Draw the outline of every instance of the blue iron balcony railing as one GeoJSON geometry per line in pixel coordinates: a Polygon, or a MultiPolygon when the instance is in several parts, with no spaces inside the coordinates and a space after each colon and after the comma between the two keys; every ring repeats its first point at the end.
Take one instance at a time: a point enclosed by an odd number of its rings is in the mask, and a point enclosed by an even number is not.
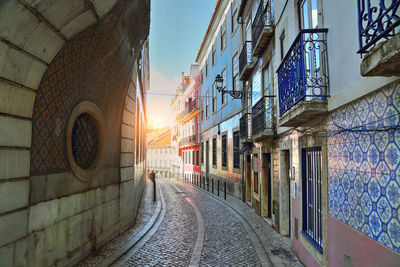
{"type": "Polygon", "coordinates": [[[378,42],[383,39],[388,39],[399,32],[398,26],[400,25],[400,0],[393,0],[389,1],[385,0],[357,0],[358,6],[359,43],[360,50],[357,53],[365,53],[378,42]]]}
{"type": "Polygon", "coordinates": [[[254,58],[252,55],[252,41],[245,41],[244,45],[241,52],[239,56],[239,80],[243,81],[247,81],[251,73],[254,66],[254,62],[255,62],[254,58]]]}
{"type": "Polygon", "coordinates": [[[328,59],[327,50],[327,35],[328,29],[302,29],[299,33],[280,65],[277,71],[278,75],[279,109],[280,116],[281,116],[300,101],[325,100],[329,95],[328,59]]]}
{"type": "Polygon", "coordinates": [[[254,106],[253,105],[251,118],[252,122],[252,132],[253,136],[257,135],[257,134],[267,130],[272,131],[273,129],[273,100],[272,98],[268,96],[263,96],[254,106]]]}
{"type": "Polygon", "coordinates": [[[242,117],[240,119],[240,138],[243,139],[247,139],[251,137],[251,131],[250,133],[251,125],[251,113],[244,113],[242,117]]]}
{"type": "Polygon", "coordinates": [[[268,43],[272,37],[273,31],[273,18],[271,10],[271,2],[267,0],[261,0],[253,21],[252,26],[252,35],[253,55],[257,55],[261,53],[268,43]]]}

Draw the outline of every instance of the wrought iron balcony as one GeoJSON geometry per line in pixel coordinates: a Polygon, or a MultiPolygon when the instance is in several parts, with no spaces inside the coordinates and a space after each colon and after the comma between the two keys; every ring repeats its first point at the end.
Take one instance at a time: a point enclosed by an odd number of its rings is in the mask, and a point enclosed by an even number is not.
{"type": "Polygon", "coordinates": [[[195,135],[191,135],[187,137],[181,139],[181,147],[194,146],[198,145],[200,143],[199,140],[199,135],[193,134],[195,135]]]}
{"type": "Polygon", "coordinates": [[[188,115],[194,111],[198,109],[199,109],[198,101],[191,101],[185,105],[185,109],[179,114],[179,118],[180,122],[182,120],[188,115]]]}
{"type": "Polygon", "coordinates": [[[359,36],[359,44],[360,48],[359,53],[365,53],[378,42],[383,39],[389,39],[399,32],[397,28],[400,24],[400,0],[393,0],[389,1],[381,0],[357,0],[358,4],[358,14],[359,36]]]}
{"type": "Polygon", "coordinates": [[[251,74],[255,62],[254,58],[252,54],[252,42],[250,41],[245,41],[244,45],[241,52],[239,56],[239,74],[240,72],[239,80],[242,81],[247,81],[247,80],[251,74]]]}
{"type": "Polygon", "coordinates": [[[251,113],[244,113],[242,117],[240,119],[240,138],[245,140],[251,138],[251,131],[250,133],[251,127],[251,113]]]}
{"type": "Polygon", "coordinates": [[[304,29],[300,31],[279,67],[277,71],[278,75],[279,107],[279,111],[281,118],[281,125],[286,126],[282,124],[282,116],[299,103],[313,103],[305,108],[305,107],[295,116],[291,115],[291,120],[298,115],[306,114],[310,117],[322,112],[326,107],[326,101],[329,94],[328,60],[327,49],[327,29],[304,29]]]}
{"type": "Polygon", "coordinates": [[[273,98],[265,96],[260,99],[253,107],[251,116],[252,126],[252,130],[253,138],[269,136],[273,135],[273,98]]]}
{"type": "Polygon", "coordinates": [[[357,0],[358,6],[359,41],[359,49],[358,53],[365,54],[360,67],[361,75],[366,76],[400,76],[400,70],[399,66],[400,58],[400,0],[393,0],[389,1],[381,0],[357,0]]]}
{"type": "Polygon", "coordinates": [[[253,22],[252,25],[252,29],[253,55],[257,56],[263,52],[273,35],[273,18],[271,10],[271,6],[270,1],[262,0],[260,3],[253,22]]]}

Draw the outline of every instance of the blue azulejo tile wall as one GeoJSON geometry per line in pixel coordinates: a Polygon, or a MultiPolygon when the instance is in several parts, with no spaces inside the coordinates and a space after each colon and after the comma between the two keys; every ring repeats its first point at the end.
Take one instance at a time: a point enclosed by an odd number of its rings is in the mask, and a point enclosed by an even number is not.
{"type": "Polygon", "coordinates": [[[328,120],[328,155],[329,177],[329,212],[332,216],[358,230],[400,254],[400,127],[400,82],[396,82],[385,88],[352,103],[332,113],[328,120]]]}

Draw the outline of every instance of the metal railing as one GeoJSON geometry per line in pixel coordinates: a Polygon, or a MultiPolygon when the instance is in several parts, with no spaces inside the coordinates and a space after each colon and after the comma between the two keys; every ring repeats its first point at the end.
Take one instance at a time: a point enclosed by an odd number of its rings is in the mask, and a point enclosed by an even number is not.
{"type": "Polygon", "coordinates": [[[179,120],[181,120],[187,116],[189,114],[195,110],[199,108],[198,101],[195,100],[190,102],[185,105],[185,109],[179,114],[179,120]]]}
{"type": "Polygon", "coordinates": [[[243,139],[247,139],[251,137],[251,131],[250,133],[251,127],[251,113],[244,113],[242,117],[240,119],[240,138],[243,139]]]}
{"type": "Polygon", "coordinates": [[[302,29],[299,33],[279,67],[277,71],[278,75],[279,111],[281,116],[292,107],[301,101],[321,100],[325,100],[329,95],[328,57],[327,52],[327,35],[328,29],[302,29]]]}
{"type": "Polygon", "coordinates": [[[357,0],[358,8],[359,45],[360,50],[357,53],[367,53],[369,49],[373,47],[376,43],[383,39],[389,39],[399,32],[398,26],[400,25],[400,0],[393,0],[389,1],[381,0],[357,0]]]}
{"type": "Polygon", "coordinates": [[[253,63],[252,48],[252,41],[245,41],[243,47],[239,56],[239,75],[241,74],[246,65],[250,65],[253,63]]]}
{"type": "Polygon", "coordinates": [[[255,135],[265,130],[273,130],[273,99],[270,97],[264,96],[253,106],[252,111],[251,117],[252,123],[251,121],[252,127],[252,134],[255,135]]]}
{"type": "Polygon", "coordinates": [[[269,1],[263,0],[260,3],[253,21],[252,26],[252,36],[253,48],[255,47],[260,36],[264,28],[268,28],[273,26],[273,19],[271,11],[271,5],[269,1]]]}
{"type": "Polygon", "coordinates": [[[188,146],[197,145],[200,143],[199,139],[199,135],[193,134],[195,135],[191,135],[187,137],[181,139],[181,147],[188,146]]]}

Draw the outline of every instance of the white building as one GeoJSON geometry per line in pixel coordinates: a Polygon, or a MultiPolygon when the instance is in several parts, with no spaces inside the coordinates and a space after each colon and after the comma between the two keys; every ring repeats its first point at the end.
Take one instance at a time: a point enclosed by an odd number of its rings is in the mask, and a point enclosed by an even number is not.
{"type": "Polygon", "coordinates": [[[168,129],[148,141],[147,146],[147,172],[152,174],[152,172],[156,173],[156,178],[171,178],[171,158],[172,154],[171,139],[171,131],[172,130],[168,129]]]}

